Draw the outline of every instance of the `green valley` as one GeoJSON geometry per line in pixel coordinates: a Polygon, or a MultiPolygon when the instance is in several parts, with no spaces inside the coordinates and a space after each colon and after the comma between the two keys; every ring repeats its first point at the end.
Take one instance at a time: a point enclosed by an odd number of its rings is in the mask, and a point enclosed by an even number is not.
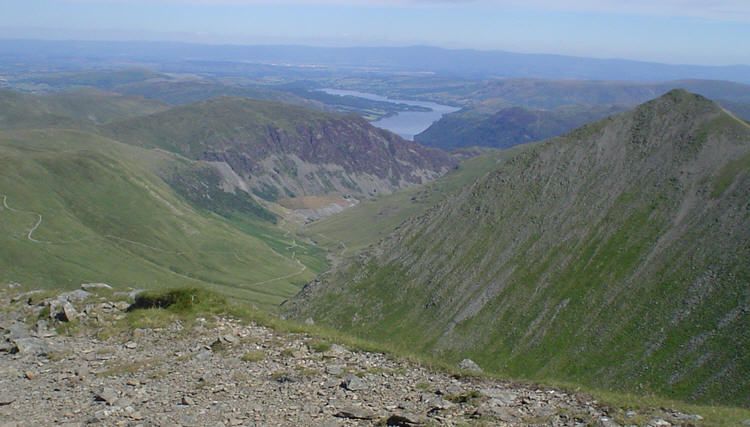
{"type": "MultiPolygon", "coordinates": [[[[278,198],[306,195],[386,193],[436,178],[454,164],[446,152],[425,148],[375,128],[359,117],[332,114],[274,102],[228,97],[177,107],[140,97],[89,89],[78,90],[39,95],[0,90],[0,181],[2,246],[0,250],[3,282],[33,283],[37,286],[71,288],[86,282],[107,282],[120,289],[164,288],[179,285],[203,285],[271,311],[329,266],[326,251],[298,233],[292,212],[272,202],[278,198]]],[[[102,72],[79,77],[108,81],[102,72]]],[[[110,78],[138,78],[142,73],[127,73],[110,78]]]]}
{"type": "Polygon", "coordinates": [[[0,192],[3,199],[0,256],[3,266],[1,280],[55,287],[73,288],[85,282],[107,282],[121,289],[159,288],[187,284],[202,285],[253,303],[270,310],[327,265],[321,250],[304,243],[264,218],[238,210],[222,216],[187,202],[158,176],[166,170],[180,170],[184,177],[201,169],[201,165],[173,154],[138,148],[79,131],[49,129],[34,131],[1,132],[0,137],[0,192]]]}

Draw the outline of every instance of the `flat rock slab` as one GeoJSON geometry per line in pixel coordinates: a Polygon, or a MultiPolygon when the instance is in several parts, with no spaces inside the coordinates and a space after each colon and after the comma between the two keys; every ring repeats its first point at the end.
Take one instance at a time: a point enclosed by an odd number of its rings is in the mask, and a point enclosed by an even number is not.
{"type": "Polygon", "coordinates": [[[416,414],[404,413],[391,415],[387,418],[385,424],[388,426],[401,426],[405,427],[414,426],[424,425],[429,421],[428,418],[416,414]]]}
{"type": "Polygon", "coordinates": [[[363,408],[355,407],[349,407],[342,409],[335,414],[334,415],[335,417],[352,419],[369,420],[375,419],[378,417],[371,411],[367,410],[363,408]]]}
{"type": "Polygon", "coordinates": [[[18,353],[23,355],[36,356],[44,356],[49,354],[52,348],[48,343],[41,339],[32,337],[27,337],[25,338],[21,338],[14,340],[15,345],[18,353]]]}
{"type": "Polygon", "coordinates": [[[115,405],[115,402],[119,399],[119,395],[115,389],[107,387],[103,387],[100,392],[96,394],[95,399],[98,401],[106,402],[109,405],[115,405]]]}
{"type": "Polygon", "coordinates": [[[353,391],[365,390],[369,388],[366,382],[360,378],[354,375],[349,375],[351,376],[347,376],[341,384],[344,388],[348,390],[353,391]]]}

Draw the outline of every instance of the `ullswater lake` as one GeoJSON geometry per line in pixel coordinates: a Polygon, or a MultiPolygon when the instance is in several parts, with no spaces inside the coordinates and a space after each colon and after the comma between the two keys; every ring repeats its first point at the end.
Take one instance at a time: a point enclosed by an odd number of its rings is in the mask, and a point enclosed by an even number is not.
{"type": "Polygon", "coordinates": [[[457,111],[461,108],[425,101],[420,101],[396,99],[389,98],[373,94],[350,90],[328,89],[321,90],[329,94],[343,96],[353,96],[371,100],[425,107],[432,110],[427,112],[413,111],[400,112],[395,115],[372,122],[373,125],[393,132],[408,140],[413,140],[414,136],[420,133],[426,129],[433,123],[441,118],[445,114],[457,111]]]}

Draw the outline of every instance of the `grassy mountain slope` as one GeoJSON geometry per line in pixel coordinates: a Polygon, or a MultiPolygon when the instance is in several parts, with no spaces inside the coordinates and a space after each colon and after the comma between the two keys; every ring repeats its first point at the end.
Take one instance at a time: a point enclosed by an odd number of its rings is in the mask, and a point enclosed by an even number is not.
{"type": "Polygon", "coordinates": [[[174,108],[165,112],[115,123],[103,128],[105,133],[118,140],[150,148],[158,147],[193,159],[223,162],[259,196],[271,200],[286,197],[335,193],[365,196],[387,193],[410,184],[421,183],[438,177],[454,164],[447,153],[404,140],[389,132],[374,127],[358,116],[331,114],[281,103],[230,97],[223,97],[174,108]]]}
{"type": "Polygon", "coordinates": [[[178,195],[160,176],[180,176],[189,181],[190,176],[203,187],[207,187],[208,167],[169,153],[142,149],[78,131],[53,129],[6,132],[0,134],[0,281],[16,281],[32,286],[75,287],[84,282],[106,282],[118,287],[151,288],[180,285],[203,285],[269,309],[298,289],[298,284],[326,267],[322,250],[296,241],[283,230],[241,209],[249,205],[245,199],[234,200],[235,209],[230,209],[221,216],[190,203],[178,195]]]}
{"type": "Polygon", "coordinates": [[[674,90],[627,113],[595,123],[522,152],[451,199],[410,220],[382,242],[308,284],[298,296],[284,305],[287,314],[326,323],[365,337],[436,355],[453,362],[469,356],[487,370],[511,376],[576,382],[609,389],[659,393],[680,399],[750,405],[750,317],[750,266],[750,210],[750,125],[727,114],[706,98],[674,90]]]}
{"type": "Polygon", "coordinates": [[[303,232],[322,246],[334,252],[339,252],[343,255],[350,255],[388,236],[410,217],[419,215],[456,192],[473,183],[476,179],[497,168],[499,164],[513,157],[522,151],[535,145],[534,143],[469,158],[458,165],[443,177],[423,185],[408,187],[388,195],[364,200],[355,206],[342,212],[305,225],[303,232]]]}
{"type": "Polygon", "coordinates": [[[577,106],[559,107],[553,110],[531,110],[520,107],[505,108],[493,114],[478,114],[472,110],[449,114],[443,117],[421,133],[415,136],[415,140],[426,145],[448,150],[476,145],[502,149],[529,142],[542,140],[561,135],[581,126],[627,109],[623,106],[603,105],[605,106],[577,106]]]}
{"type": "Polygon", "coordinates": [[[169,105],[162,102],[149,100],[142,97],[129,96],[92,89],[82,89],[43,95],[35,95],[0,89],[0,130],[12,129],[54,127],[63,127],[92,128],[92,125],[105,123],[112,120],[150,114],[168,109],[169,105]]]}

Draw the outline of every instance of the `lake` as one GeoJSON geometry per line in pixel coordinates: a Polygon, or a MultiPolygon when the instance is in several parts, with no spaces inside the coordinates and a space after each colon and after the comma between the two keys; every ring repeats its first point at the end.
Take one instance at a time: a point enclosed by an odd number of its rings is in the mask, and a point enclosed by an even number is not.
{"type": "Polygon", "coordinates": [[[326,89],[321,90],[329,94],[343,96],[353,96],[372,100],[396,103],[400,103],[429,108],[433,111],[426,112],[410,111],[397,113],[396,115],[372,122],[373,125],[393,132],[408,140],[413,140],[414,135],[418,134],[426,129],[433,123],[438,120],[445,114],[457,111],[461,108],[459,108],[426,101],[419,101],[395,99],[385,97],[374,94],[348,90],[326,89]]]}

